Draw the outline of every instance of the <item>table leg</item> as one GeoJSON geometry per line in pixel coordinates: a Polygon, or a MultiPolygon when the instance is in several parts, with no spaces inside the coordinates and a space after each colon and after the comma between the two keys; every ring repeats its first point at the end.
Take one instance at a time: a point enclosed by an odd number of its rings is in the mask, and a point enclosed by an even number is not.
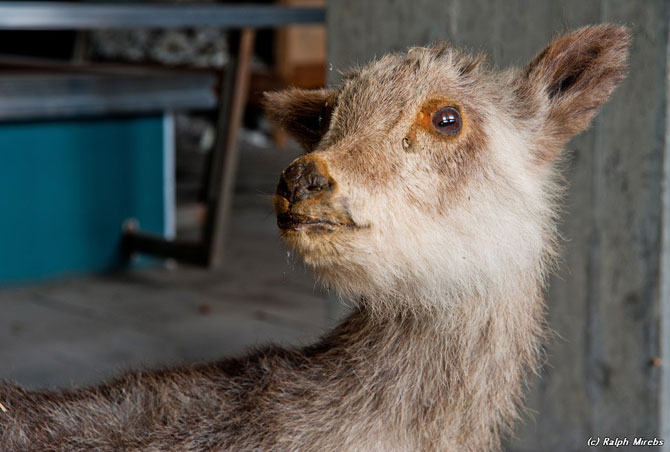
{"type": "Polygon", "coordinates": [[[250,68],[255,34],[254,29],[247,28],[240,30],[238,52],[231,64],[226,67],[223,74],[217,126],[217,139],[210,162],[209,177],[207,192],[207,214],[200,241],[169,240],[129,228],[124,229],[123,244],[124,253],[129,256],[136,253],[143,253],[208,267],[215,267],[222,262],[225,241],[230,215],[238,161],[238,132],[241,125],[248,92],[250,68]]]}

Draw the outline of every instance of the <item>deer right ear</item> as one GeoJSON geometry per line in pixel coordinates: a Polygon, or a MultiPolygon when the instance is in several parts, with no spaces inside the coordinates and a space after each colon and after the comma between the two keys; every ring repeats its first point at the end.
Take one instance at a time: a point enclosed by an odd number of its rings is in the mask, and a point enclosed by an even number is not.
{"type": "Polygon", "coordinates": [[[586,27],[564,35],[556,39],[543,51],[533,59],[519,78],[519,93],[522,99],[530,102],[538,109],[543,124],[541,132],[548,145],[547,154],[542,156],[542,160],[551,160],[569,138],[587,128],[600,107],[624,78],[626,73],[628,49],[631,35],[625,27],[614,25],[599,25],[586,27]]]}
{"type": "Polygon", "coordinates": [[[282,91],[264,93],[264,108],[269,118],[283,128],[310,152],[316,147],[325,133],[328,129],[330,117],[335,97],[335,92],[327,89],[308,90],[293,88],[282,91]]]}

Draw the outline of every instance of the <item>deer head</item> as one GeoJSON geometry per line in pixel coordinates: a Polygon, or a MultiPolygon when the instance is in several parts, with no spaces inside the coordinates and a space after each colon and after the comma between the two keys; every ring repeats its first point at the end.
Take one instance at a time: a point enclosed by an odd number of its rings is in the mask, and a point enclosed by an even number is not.
{"type": "Polygon", "coordinates": [[[541,281],[553,249],[555,200],[561,189],[555,164],[567,140],[587,128],[594,115],[625,75],[629,34],[624,27],[605,25],[584,28],[556,39],[524,68],[498,71],[488,68],[481,58],[472,58],[444,44],[411,48],[408,52],[386,56],[362,68],[346,74],[339,88],[311,90],[292,89],[267,95],[267,113],[303,145],[307,153],[293,162],[282,174],[273,203],[282,237],[323,280],[346,296],[367,301],[377,307],[442,306],[470,296],[485,297],[503,291],[511,291],[541,281]]]}

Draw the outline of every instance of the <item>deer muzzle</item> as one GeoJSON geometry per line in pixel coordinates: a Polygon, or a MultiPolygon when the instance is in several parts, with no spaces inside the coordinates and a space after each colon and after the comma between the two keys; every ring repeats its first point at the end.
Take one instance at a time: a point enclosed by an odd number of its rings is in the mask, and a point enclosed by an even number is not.
{"type": "Polygon", "coordinates": [[[317,155],[308,155],[295,160],[282,172],[274,198],[274,205],[277,218],[278,226],[282,231],[315,228],[328,229],[339,226],[348,225],[352,222],[348,216],[333,210],[331,201],[337,190],[337,184],[328,171],[326,162],[317,155]]]}

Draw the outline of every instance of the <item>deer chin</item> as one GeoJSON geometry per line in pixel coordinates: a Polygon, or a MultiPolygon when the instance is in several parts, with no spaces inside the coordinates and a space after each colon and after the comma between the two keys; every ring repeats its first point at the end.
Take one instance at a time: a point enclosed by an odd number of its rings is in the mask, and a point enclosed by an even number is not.
{"type": "Polygon", "coordinates": [[[290,206],[281,199],[275,199],[275,207],[277,218],[277,224],[283,241],[300,255],[305,264],[316,267],[328,266],[332,264],[333,258],[340,255],[342,251],[342,244],[349,242],[351,234],[355,234],[366,228],[355,223],[347,213],[322,204],[300,205],[290,206]]]}

